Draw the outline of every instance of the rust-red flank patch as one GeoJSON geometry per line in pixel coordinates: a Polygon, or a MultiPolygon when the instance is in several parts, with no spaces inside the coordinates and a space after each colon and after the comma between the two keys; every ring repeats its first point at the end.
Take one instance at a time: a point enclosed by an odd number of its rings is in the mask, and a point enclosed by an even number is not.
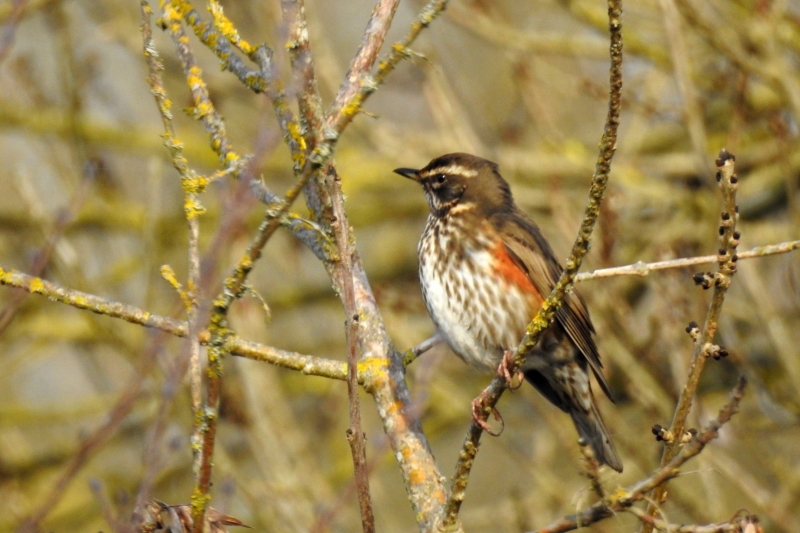
{"type": "Polygon", "coordinates": [[[507,282],[515,285],[525,292],[534,296],[537,301],[541,303],[543,299],[525,271],[523,271],[511,257],[508,252],[502,240],[498,240],[497,244],[492,251],[496,267],[501,277],[507,282]]]}

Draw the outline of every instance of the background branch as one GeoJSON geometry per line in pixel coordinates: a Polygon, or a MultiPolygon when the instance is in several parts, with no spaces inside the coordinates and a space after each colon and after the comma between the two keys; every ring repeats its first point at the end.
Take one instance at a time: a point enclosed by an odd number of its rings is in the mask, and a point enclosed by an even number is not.
{"type": "MultiPolygon", "coordinates": [[[[718,255],[705,256],[667,260],[648,263],[641,261],[631,265],[607,268],[578,274],[576,278],[576,282],[594,279],[618,276],[646,276],[653,271],[657,271],[712,263],[718,260],[718,255]]],[[[759,246],[743,252],[737,252],[738,260],[764,257],[769,255],[786,253],[800,248],[800,240],[795,240],[772,245],[759,246]]]]}
{"type": "MultiPolygon", "coordinates": [[[[718,271],[709,279],[714,286],[714,291],[703,326],[695,340],[694,351],[687,379],[679,400],[669,429],[676,437],[672,443],[668,443],[664,450],[661,461],[662,466],[667,464],[678,454],[680,447],[680,437],[685,431],[686,423],[705,363],[712,354],[711,346],[717,329],[723,302],[732,278],[736,272],[738,259],[737,249],[741,236],[737,228],[739,210],[736,201],[736,192],[739,187],[739,180],[734,167],[735,157],[723,149],[716,160],[717,170],[716,178],[722,195],[722,213],[720,219],[719,234],[720,248],[718,258],[718,271]]],[[[647,510],[648,516],[655,516],[658,506],[666,500],[666,483],[657,487],[653,494],[652,501],[647,510]]],[[[642,533],[650,533],[653,526],[645,521],[642,528],[642,533]]],[[[704,289],[710,285],[703,284],[704,289]]]]}

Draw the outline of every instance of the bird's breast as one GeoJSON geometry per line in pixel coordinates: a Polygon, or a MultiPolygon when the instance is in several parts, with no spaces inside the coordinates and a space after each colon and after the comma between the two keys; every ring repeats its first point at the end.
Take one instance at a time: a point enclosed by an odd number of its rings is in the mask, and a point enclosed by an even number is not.
{"type": "Polygon", "coordinates": [[[419,245],[420,282],[427,309],[440,332],[454,351],[469,364],[488,370],[495,370],[504,350],[515,348],[523,336],[527,325],[541,301],[526,274],[514,263],[490,225],[478,226],[454,218],[440,219],[430,217],[419,245]]]}

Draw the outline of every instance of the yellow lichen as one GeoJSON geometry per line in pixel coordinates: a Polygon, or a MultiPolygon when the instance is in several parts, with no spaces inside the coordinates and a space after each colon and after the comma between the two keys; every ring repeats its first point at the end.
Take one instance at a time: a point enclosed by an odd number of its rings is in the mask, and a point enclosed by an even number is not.
{"type": "Polygon", "coordinates": [[[191,504],[193,511],[193,515],[198,513],[207,506],[210,501],[211,497],[209,494],[204,494],[200,492],[199,488],[195,488],[192,494],[191,499],[191,504]]]}
{"type": "Polygon", "coordinates": [[[201,118],[213,112],[214,110],[213,106],[210,101],[201,101],[196,105],[194,109],[194,113],[196,118],[201,118]]]}
{"type": "Polygon", "coordinates": [[[200,88],[205,86],[204,82],[202,78],[202,70],[199,66],[195,65],[190,68],[187,74],[187,82],[190,87],[194,90],[196,88],[200,88]]]}
{"type": "Polygon", "coordinates": [[[388,368],[388,361],[385,357],[380,357],[370,356],[372,357],[367,357],[358,362],[357,367],[359,374],[368,372],[377,374],[386,372],[388,368]]]}
{"type": "Polygon", "coordinates": [[[187,197],[184,203],[184,209],[187,219],[192,219],[200,216],[206,212],[205,208],[198,202],[192,198],[187,197]]]}
{"type": "Polygon", "coordinates": [[[355,98],[341,109],[343,115],[352,117],[360,111],[360,104],[359,99],[355,98]]]}
{"type": "Polygon", "coordinates": [[[36,293],[43,293],[44,289],[44,285],[43,281],[39,278],[33,278],[30,283],[30,288],[31,292],[36,293]]]}
{"type": "Polygon", "coordinates": [[[183,189],[186,194],[200,194],[204,192],[210,180],[205,176],[193,174],[192,176],[183,180],[182,183],[183,189]]]}

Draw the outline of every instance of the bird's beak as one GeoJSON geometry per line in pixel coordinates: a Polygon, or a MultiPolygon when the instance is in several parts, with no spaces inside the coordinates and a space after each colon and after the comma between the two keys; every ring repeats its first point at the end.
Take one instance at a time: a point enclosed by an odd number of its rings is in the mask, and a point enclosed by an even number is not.
{"type": "Polygon", "coordinates": [[[402,176],[417,182],[419,181],[419,172],[417,169],[405,168],[398,168],[392,171],[402,176]]]}

